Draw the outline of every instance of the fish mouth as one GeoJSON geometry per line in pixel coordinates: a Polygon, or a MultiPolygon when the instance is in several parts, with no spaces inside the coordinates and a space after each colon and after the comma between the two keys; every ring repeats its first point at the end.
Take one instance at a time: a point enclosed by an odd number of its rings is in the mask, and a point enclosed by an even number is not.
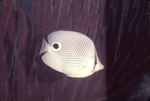
{"type": "Polygon", "coordinates": [[[49,47],[49,46],[48,42],[44,39],[43,40],[40,52],[39,53],[39,54],[43,54],[44,55],[47,51],[48,53],[49,47]]]}
{"type": "Polygon", "coordinates": [[[49,51],[46,51],[42,53],[39,55],[41,56],[45,55],[44,54],[48,52],[49,51]]]}

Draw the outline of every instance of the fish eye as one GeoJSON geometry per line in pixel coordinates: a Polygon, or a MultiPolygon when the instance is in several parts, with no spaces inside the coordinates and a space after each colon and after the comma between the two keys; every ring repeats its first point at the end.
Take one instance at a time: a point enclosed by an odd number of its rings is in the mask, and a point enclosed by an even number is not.
{"type": "Polygon", "coordinates": [[[62,46],[61,48],[61,43],[57,42],[54,42],[52,45],[52,49],[56,51],[57,51],[61,50],[62,46]]]}
{"type": "Polygon", "coordinates": [[[54,43],[53,46],[53,48],[58,49],[59,47],[60,46],[56,43],[54,43]]]}

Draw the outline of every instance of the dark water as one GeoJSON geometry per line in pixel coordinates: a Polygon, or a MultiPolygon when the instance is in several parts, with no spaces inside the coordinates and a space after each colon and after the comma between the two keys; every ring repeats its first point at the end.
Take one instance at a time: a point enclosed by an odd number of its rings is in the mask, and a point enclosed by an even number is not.
{"type": "Polygon", "coordinates": [[[31,101],[150,101],[150,42],[149,23],[148,0],[111,0],[113,1],[105,0],[58,0],[15,0],[0,0],[0,76],[0,101],[24,101],[22,100],[31,101]],[[94,41],[101,62],[105,65],[105,69],[96,73],[89,77],[82,79],[69,78],[62,74],[53,70],[44,64],[41,60],[41,56],[38,54],[41,47],[42,38],[46,38],[49,33],[56,30],[61,30],[59,29],[77,31],[87,35],[94,41]]]}

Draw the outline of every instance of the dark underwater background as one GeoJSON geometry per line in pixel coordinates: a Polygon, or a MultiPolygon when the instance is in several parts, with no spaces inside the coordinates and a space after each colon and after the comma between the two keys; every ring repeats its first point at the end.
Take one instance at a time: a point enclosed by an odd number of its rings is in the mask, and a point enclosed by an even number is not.
{"type": "Polygon", "coordinates": [[[148,0],[0,0],[0,101],[150,101],[150,31],[149,20],[150,16],[149,7],[150,4],[148,0]],[[70,78],[50,68],[42,62],[39,52],[41,47],[42,39],[47,37],[47,35],[56,30],[68,30],[80,32],[91,38],[95,44],[100,60],[104,66],[104,70],[99,71],[86,78],[70,78]]]}

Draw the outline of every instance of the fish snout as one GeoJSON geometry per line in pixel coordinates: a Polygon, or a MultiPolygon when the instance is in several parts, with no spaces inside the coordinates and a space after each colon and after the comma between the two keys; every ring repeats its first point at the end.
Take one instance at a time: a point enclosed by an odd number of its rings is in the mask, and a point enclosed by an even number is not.
{"type": "Polygon", "coordinates": [[[41,49],[39,53],[41,55],[43,55],[48,52],[50,47],[48,43],[48,41],[47,43],[45,39],[44,39],[43,38],[42,45],[41,49]]]}

